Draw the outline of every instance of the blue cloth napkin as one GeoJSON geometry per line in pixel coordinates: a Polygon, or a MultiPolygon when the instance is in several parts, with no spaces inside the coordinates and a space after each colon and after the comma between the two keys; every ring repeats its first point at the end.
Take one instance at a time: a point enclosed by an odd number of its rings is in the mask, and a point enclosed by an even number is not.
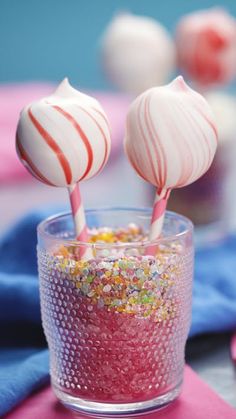
{"type": "MultiPolygon", "coordinates": [[[[42,331],[40,317],[36,254],[36,226],[45,216],[49,215],[49,211],[40,211],[29,215],[16,224],[0,241],[0,324],[1,328],[0,343],[0,416],[6,413],[33,391],[49,381],[48,353],[42,331]]],[[[236,329],[236,236],[230,236],[225,242],[211,248],[197,250],[195,258],[195,274],[193,298],[193,305],[192,324],[190,332],[190,336],[206,332],[226,331],[236,329]]]]}

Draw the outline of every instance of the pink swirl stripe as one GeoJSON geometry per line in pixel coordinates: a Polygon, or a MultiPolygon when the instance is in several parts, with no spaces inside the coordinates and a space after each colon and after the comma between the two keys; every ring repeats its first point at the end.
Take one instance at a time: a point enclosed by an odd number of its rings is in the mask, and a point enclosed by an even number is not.
{"type": "Polygon", "coordinates": [[[22,143],[19,138],[18,134],[16,134],[16,150],[25,167],[26,165],[29,171],[39,180],[42,182],[51,186],[55,186],[45,177],[44,176],[36,166],[31,159],[28,154],[23,147],[22,143]]]}
{"type": "MultiPolygon", "coordinates": [[[[190,145],[183,136],[182,139],[184,143],[179,145],[180,156],[185,154],[185,158],[184,158],[181,172],[182,172],[178,180],[178,186],[180,187],[185,185],[188,180],[193,174],[193,153],[192,149],[197,146],[192,141],[191,148],[190,145]]],[[[191,113],[191,112],[185,110],[184,106],[179,106],[182,114],[186,119],[191,127],[194,134],[195,133],[201,135],[208,150],[208,158],[203,148],[203,143],[201,143],[202,152],[202,156],[204,156],[204,162],[198,162],[198,168],[200,171],[200,163],[204,166],[206,171],[210,163],[210,150],[208,141],[200,125],[195,123],[196,122],[191,113]]],[[[174,132],[171,134],[174,135],[174,132]]],[[[177,108],[176,111],[177,113],[177,108]]]]}
{"type": "MultiPolygon", "coordinates": [[[[142,172],[139,168],[136,163],[137,159],[137,151],[132,142],[125,142],[124,147],[125,147],[125,151],[129,158],[130,162],[134,169],[142,179],[146,180],[146,179],[142,172]]],[[[127,122],[127,126],[129,129],[130,122],[128,117],[127,122]]]]}
{"type": "Polygon", "coordinates": [[[145,102],[144,107],[146,103],[146,99],[144,98],[143,97],[138,106],[138,111],[137,116],[138,114],[138,123],[139,129],[143,138],[145,146],[147,157],[148,155],[148,160],[152,171],[153,179],[155,180],[155,184],[158,184],[158,180],[156,176],[155,165],[154,167],[153,157],[150,151],[148,140],[148,139],[146,136],[144,131],[142,122],[141,117],[143,113],[141,108],[143,100],[143,98],[145,102]]]}
{"type": "MultiPolygon", "coordinates": [[[[99,173],[103,168],[107,160],[108,154],[108,144],[106,135],[101,126],[93,116],[85,109],[81,106],[78,106],[80,110],[90,117],[95,124],[99,130],[103,138],[105,146],[105,150],[104,157],[103,161],[101,165],[95,174],[95,175],[99,173]]],[[[107,122],[105,118],[102,114],[103,113],[99,112],[99,115],[103,116],[103,117],[107,124],[107,122]]]]}
{"type": "Polygon", "coordinates": [[[217,145],[219,140],[218,137],[218,133],[216,128],[212,121],[206,116],[198,106],[196,106],[197,111],[198,111],[205,120],[211,127],[215,135],[216,141],[217,145]]]}
{"type": "Polygon", "coordinates": [[[155,184],[159,184],[159,186],[164,186],[166,180],[167,174],[167,164],[164,151],[163,146],[154,127],[151,116],[150,111],[150,105],[151,97],[148,98],[150,99],[146,99],[145,108],[145,117],[146,127],[149,133],[150,138],[152,142],[155,154],[155,159],[157,163],[157,165],[159,169],[158,178],[158,182],[155,184]],[[157,143],[159,148],[159,152],[158,153],[157,147],[157,143]],[[163,168],[163,172],[162,174],[162,170],[163,168]]]}
{"type": "Polygon", "coordinates": [[[110,130],[111,132],[110,125],[108,119],[105,114],[101,112],[101,111],[94,107],[91,107],[92,110],[101,116],[101,117],[106,123],[110,133],[110,130]]]}
{"type": "Polygon", "coordinates": [[[53,108],[63,115],[74,127],[78,133],[84,144],[86,148],[88,157],[88,161],[86,169],[83,175],[80,179],[81,180],[85,178],[88,174],[89,173],[92,166],[93,160],[93,151],[89,140],[79,124],[78,123],[73,116],[60,107],[54,104],[53,108]]]}
{"type": "Polygon", "coordinates": [[[59,161],[62,168],[68,185],[71,183],[72,179],[72,174],[69,162],[68,161],[63,152],[54,139],[45,129],[39,122],[35,117],[32,112],[29,108],[28,113],[29,117],[32,123],[41,136],[41,137],[48,145],[53,151],[56,155],[59,161]]]}

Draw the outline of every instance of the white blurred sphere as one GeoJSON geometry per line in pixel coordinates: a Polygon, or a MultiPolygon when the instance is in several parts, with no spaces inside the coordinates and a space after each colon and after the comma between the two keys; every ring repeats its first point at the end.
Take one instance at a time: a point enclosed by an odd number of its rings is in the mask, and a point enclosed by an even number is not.
{"type": "Polygon", "coordinates": [[[169,80],[175,67],[175,47],[169,34],[162,25],[152,18],[127,14],[120,14],[113,19],[107,28],[103,36],[101,44],[102,54],[102,62],[105,71],[114,84],[122,90],[134,94],[138,94],[147,89],[156,86],[164,84],[169,80]]]}
{"type": "Polygon", "coordinates": [[[236,98],[231,95],[217,91],[210,91],[204,94],[208,102],[211,107],[214,114],[216,120],[219,137],[219,145],[226,143],[231,142],[231,141],[236,143],[236,98]]]}

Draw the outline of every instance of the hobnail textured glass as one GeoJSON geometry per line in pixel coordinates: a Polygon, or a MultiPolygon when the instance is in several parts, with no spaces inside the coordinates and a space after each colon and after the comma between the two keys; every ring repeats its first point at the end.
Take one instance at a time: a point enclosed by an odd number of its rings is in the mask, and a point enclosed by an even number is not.
{"type": "MultiPolygon", "coordinates": [[[[78,248],[79,244],[73,241],[73,222],[69,214],[59,216],[45,221],[38,227],[38,257],[42,320],[50,352],[50,364],[52,385],[57,396],[67,407],[86,413],[96,415],[108,414],[112,415],[133,414],[155,409],[164,405],[175,399],[179,394],[183,377],[184,359],[184,350],[190,324],[193,262],[192,225],[187,219],[174,213],[167,212],[162,238],[151,245],[160,250],[150,261],[145,251],[151,244],[131,243],[126,245],[100,244],[87,245],[92,247],[94,260],[100,261],[95,267],[95,277],[101,272],[96,266],[106,266],[105,272],[109,280],[104,287],[120,279],[114,276],[118,255],[124,255],[133,267],[130,288],[135,287],[136,276],[143,275],[138,297],[144,292],[143,300],[133,306],[130,301],[122,300],[112,306],[112,286],[106,287],[108,297],[102,302],[92,299],[92,292],[84,288],[89,284],[77,282],[75,265],[62,256],[58,257],[57,251],[61,246],[78,248]],[[145,303],[148,294],[151,303],[145,303]],[[142,268],[148,264],[148,269],[142,268]]],[[[110,209],[106,210],[88,211],[87,217],[90,227],[107,226],[114,228],[124,226],[131,222],[148,229],[151,215],[150,210],[136,209],[110,209]]],[[[83,273],[88,276],[90,274],[88,266],[83,273]]]]}

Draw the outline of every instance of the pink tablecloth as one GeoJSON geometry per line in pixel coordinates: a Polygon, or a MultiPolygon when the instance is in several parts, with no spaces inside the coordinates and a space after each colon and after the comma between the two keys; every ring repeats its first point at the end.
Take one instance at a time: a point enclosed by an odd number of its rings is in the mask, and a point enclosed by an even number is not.
{"type": "MultiPolygon", "coordinates": [[[[30,83],[8,84],[0,86],[0,154],[1,158],[0,173],[0,182],[13,181],[19,181],[29,175],[20,163],[17,158],[15,150],[15,135],[16,127],[20,111],[22,107],[31,102],[52,93],[55,88],[55,84],[51,83],[43,83],[38,82],[34,83],[30,83]]],[[[112,146],[111,159],[115,157],[121,150],[124,130],[124,124],[127,110],[130,100],[127,96],[121,94],[115,93],[91,92],[102,104],[107,114],[111,124],[112,132],[112,146]]]]}
{"type": "MultiPolygon", "coordinates": [[[[167,408],[149,415],[139,416],[139,419],[232,419],[236,418],[236,410],[230,406],[225,402],[213,391],[187,366],[185,369],[185,376],[183,390],[179,399],[167,408]]],[[[64,408],[56,399],[50,387],[48,387],[33,395],[24,402],[11,413],[7,415],[5,419],[74,419],[75,415],[64,408]]],[[[77,418],[82,417],[78,414],[77,418]]]]}

